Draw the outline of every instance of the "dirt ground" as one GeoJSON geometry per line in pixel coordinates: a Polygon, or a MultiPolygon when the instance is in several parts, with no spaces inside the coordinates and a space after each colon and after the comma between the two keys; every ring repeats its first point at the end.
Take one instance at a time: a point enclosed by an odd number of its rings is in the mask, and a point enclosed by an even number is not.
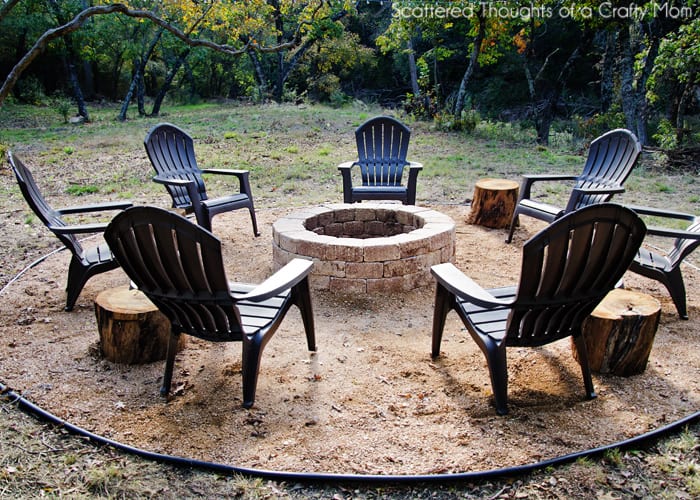
{"type": "MultiPolygon", "coordinates": [[[[694,267],[683,268],[689,292],[689,321],[680,321],[665,289],[658,283],[628,273],[625,287],[654,295],[662,304],[662,318],[645,373],[631,377],[593,375],[598,398],[585,401],[580,368],[572,356],[569,339],[537,349],[509,349],[509,416],[497,417],[491,402],[491,388],[485,360],[455,314],[449,314],[440,357],[432,360],[430,350],[434,288],[428,287],[397,295],[349,295],[313,291],[318,353],[308,353],[299,314],[293,308],[263,354],[255,406],[249,410],[241,408],[240,343],[214,344],[192,339],[176,360],[172,399],[166,402],[158,393],[164,362],[126,366],[101,359],[92,300],[100,290],[129,283],[120,269],[90,279],[72,313],[63,312],[68,254],[62,251],[47,258],[7,287],[0,301],[0,370],[5,384],[59,417],[99,434],[146,450],[239,466],[291,471],[378,474],[416,474],[464,472],[519,465],[618,441],[652,430],[697,410],[700,397],[700,354],[693,346],[699,330],[700,314],[695,294],[700,276],[694,267]]],[[[543,225],[525,217],[512,244],[504,244],[505,232],[466,224],[469,206],[430,206],[452,217],[457,224],[456,265],[485,287],[517,283],[522,243],[543,225]]],[[[291,209],[262,209],[257,212],[262,235],[253,239],[247,214],[240,211],[214,218],[214,231],[224,242],[230,281],[260,282],[272,272],[271,224],[291,209]]]]}

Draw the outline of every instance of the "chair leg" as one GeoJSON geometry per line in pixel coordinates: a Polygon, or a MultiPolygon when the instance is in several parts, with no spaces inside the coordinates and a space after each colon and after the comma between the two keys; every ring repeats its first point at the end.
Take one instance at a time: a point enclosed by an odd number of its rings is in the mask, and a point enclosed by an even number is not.
{"type": "Polygon", "coordinates": [[[308,351],[316,351],[315,328],[311,298],[309,287],[308,276],[292,288],[292,299],[294,304],[299,308],[304,326],[307,341],[308,351]]]}
{"type": "Polygon", "coordinates": [[[510,225],[508,235],[505,241],[507,243],[511,243],[514,232],[516,225],[518,225],[519,219],[517,207],[516,208],[513,214],[510,225]]]}
{"type": "Polygon", "coordinates": [[[582,372],[587,399],[592,399],[596,398],[596,395],[592,380],[591,372],[587,354],[587,350],[583,335],[576,335],[573,339],[574,341],[582,371],[582,372]]]}
{"type": "Polygon", "coordinates": [[[253,229],[254,235],[256,237],[260,236],[260,233],[258,229],[255,211],[251,200],[251,205],[249,208],[253,229]]]}
{"type": "Polygon", "coordinates": [[[673,271],[666,273],[665,278],[666,278],[665,283],[679,315],[683,319],[688,319],[686,299],[686,292],[683,278],[680,267],[676,267],[673,271]]]}
{"type": "Polygon", "coordinates": [[[507,402],[507,395],[508,381],[506,351],[505,346],[500,347],[490,341],[484,348],[484,354],[486,355],[494,397],[497,415],[505,415],[508,413],[507,402]]]}
{"type": "Polygon", "coordinates": [[[175,358],[181,333],[172,331],[169,340],[166,357],[166,361],[162,385],[160,391],[160,395],[167,397],[169,393],[171,385],[175,358]]]}
{"type": "Polygon", "coordinates": [[[441,342],[445,324],[446,317],[451,308],[451,303],[452,299],[451,294],[445,287],[438,283],[436,289],[433,321],[432,338],[432,347],[431,356],[434,358],[438,357],[440,353],[441,342]]]}
{"type": "Polygon", "coordinates": [[[88,271],[75,256],[73,256],[70,263],[69,267],[66,290],[67,296],[66,300],[65,311],[72,311],[77,300],[85,284],[91,275],[88,271]]]}
{"type": "Polygon", "coordinates": [[[243,407],[248,408],[252,407],[254,403],[259,369],[262,355],[264,335],[260,332],[254,335],[244,335],[242,346],[242,373],[243,395],[243,407]]]}

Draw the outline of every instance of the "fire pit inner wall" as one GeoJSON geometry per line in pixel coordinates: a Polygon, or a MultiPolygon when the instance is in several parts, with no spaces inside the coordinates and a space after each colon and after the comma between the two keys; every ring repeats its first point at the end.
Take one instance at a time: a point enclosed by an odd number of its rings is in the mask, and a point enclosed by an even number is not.
{"type": "Polygon", "coordinates": [[[433,285],[429,267],[436,264],[453,261],[455,253],[455,223],[450,217],[427,208],[394,204],[362,204],[330,204],[300,210],[273,223],[273,266],[276,271],[295,257],[314,260],[310,281],[312,288],[341,292],[362,293],[389,293],[433,285]]]}

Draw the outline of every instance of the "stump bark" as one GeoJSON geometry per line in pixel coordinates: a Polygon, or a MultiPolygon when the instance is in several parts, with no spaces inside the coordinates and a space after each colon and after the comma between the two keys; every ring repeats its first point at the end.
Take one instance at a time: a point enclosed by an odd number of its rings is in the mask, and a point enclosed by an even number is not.
{"type": "MultiPolygon", "coordinates": [[[[124,364],[140,364],[165,359],[171,327],[169,321],[142,292],[124,287],[119,287],[106,290],[98,294],[95,300],[95,312],[100,338],[100,349],[102,356],[113,362],[124,364]]],[[[178,351],[185,347],[186,336],[181,335],[178,351]]]]}
{"type": "MultiPolygon", "coordinates": [[[[598,373],[628,376],[642,373],[646,367],[660,319],[660,303],[654,298],[646,294],[620,289],[615,289],[609,293],[584,322],[582,330],[591,370],[598,373]]],[[[574,346],[574,357],[579,360],[574,346]]]]}
{"type": "Polygon", "coordinates": [[[518,182],[502,179],[494,179],[489,178],[476,181],[471,209],[467,222],[487,227],[500,229],[509,227],[518,200],[519,186],[518,182]]]}

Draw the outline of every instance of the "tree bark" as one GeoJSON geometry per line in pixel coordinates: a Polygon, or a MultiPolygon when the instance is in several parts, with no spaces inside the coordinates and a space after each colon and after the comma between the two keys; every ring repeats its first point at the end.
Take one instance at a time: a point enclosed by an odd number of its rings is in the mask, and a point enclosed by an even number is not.
{"type": "Polygon", "coordinates": [[[478,58],[480,51],[481,45],[485,36],[485,20],[483,17],[483,6],[481,6],[476,13],[476,19],[479,24],[477,34],[473,41],[473,45],[468,66],[462,78],[453,110],[455,118],[459,119],[464,108],[467,92],[467,86],[473,74],[478,66],[478,58]]]}
{"type": "Polygon", "coordinates": [[[163,101],[172,84],[175,77],[180,68],[184,63],[190,52],[190,49],[187,49],[177,58],[173,66],[166,77],[164,82],[154,100],[153,107],[152,106],[151,116],[158,116],[163,101]]]}
{"type": "MultiPolygon", "coordinates": [[[[645,370],[659,323],[661,307],[658,301],[649,295],[622,289],[615,289],[609,293],[584,322],[582,329],[591,370],[600,373],[610,373],[620,376],[627,376],[641,373],[645,370]]],[[[574,349],[574,356],[577,357],[577,353],[574,349]]]]}
{"type": "MultiPolygon", "coordinates": [[[[165,359],[171,332],[170,321],[139,290],[129,290],[127,286],[101,291],[95,299],[95,311],[100,339],[101,354],[110,361],[123,364],[140,364],[165,359]]],[[[181,335],[178,350],[184,348],[187,336],[181,335]]]]}
{"type": "Polygon", "coordinates": [[[615,65],[617,33],[614,31],[606,31],[605,36],[605,48],[602,59],[601,66],[601,82],[600,86],[601,104],[600,108],[602,113],[609,111],[613,103],[614,97],[614,91],[615,65]]]}
{"type": "Polygon", "coordinates": [[[415,57],[415,52],[413,48],[413,43],[411,38],[407,42],[409,70],[410,75],[411,87],[414,97],[420,96],[420,88],[418,83],[418,79],[417,68],[415,57]]]}
{"type": "Polygon", "coordinates": [[[146,115],[143,103],[143,97],[140,89],[143,85],[143,76],[147,62],[150,60],[155,48],[163,33],[163,28],[157,31],[145,53],[139,58],[134,60],[134,71],[130,85],[121,107],[118,117],[118,121],[125,121],[129,104],[133,96],[134,92],[137,92],[139,115],[146,115]]]}

